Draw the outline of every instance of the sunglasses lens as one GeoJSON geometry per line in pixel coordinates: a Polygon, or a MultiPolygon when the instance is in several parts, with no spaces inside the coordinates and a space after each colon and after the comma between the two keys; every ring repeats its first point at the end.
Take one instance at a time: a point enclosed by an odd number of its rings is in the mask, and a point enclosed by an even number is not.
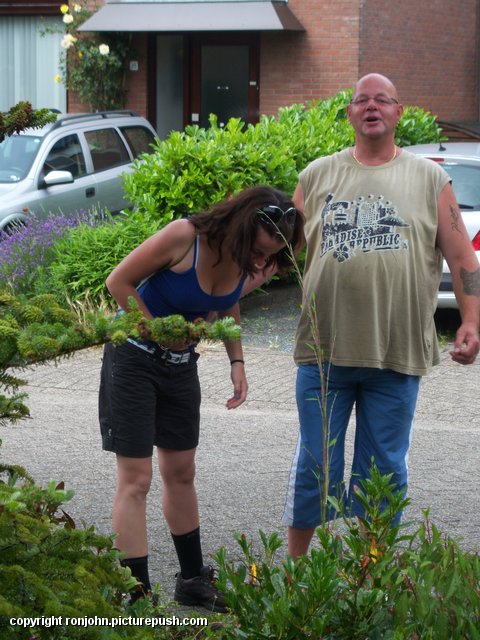
{"type": "Polygon", "coordinates": [[[263,207],[258,211],[262,214],[262,218],[268,223],[273,224],[277,224],[284,220],[287,225],[292,226],[295,222],[296,214],[296,210],[292,207],[284,211],[279,207],[275,205],[271,205],[263,207]]]}
{"type": "Polygon", "coordinates": [[[287,225],[292,226],[295,224],[296,214],[296,210],[293,208],[289,208],[285,213],[285,220],[287,225]]]}
{"type": "Polygon", "coordinates": [[[280,208],[273,205],[269,206],[265,206],[260,210],[271,220],[275,222],[279,221],[283,214],[283,212],[280,208]]]}

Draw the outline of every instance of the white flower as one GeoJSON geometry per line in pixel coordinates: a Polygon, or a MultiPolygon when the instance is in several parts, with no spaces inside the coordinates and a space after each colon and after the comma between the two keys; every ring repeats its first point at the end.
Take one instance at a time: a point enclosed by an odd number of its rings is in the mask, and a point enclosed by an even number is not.
{"type": "Polygon", "coordinates": [[[82,11],[82,7],[78,4],[77,3],[73,4],[73,10],[77,13],[81,12],[82,11]]]}
{"type": "Polygon", "coordinates": [[[106,44],[100,44],[98,48],[99,48],[99,53],[104,56],[109,54],[110,50],[108,45],[106,44]]]}
{"type": "Polygon", "coordinates": [[[74,20],[73,16],[70,14],[68,13],[63,16],[63,19],[62,19],[65,24],[71,24],[74,20]]]}
{"type": "Polygon", "coordinates": [[[65,34],[60,43],[61,47],[65,49],[69,49],[70,47],[74,45],[75,42],[77,42],[77,38],[76,38],[70,34],[65,34]]]}

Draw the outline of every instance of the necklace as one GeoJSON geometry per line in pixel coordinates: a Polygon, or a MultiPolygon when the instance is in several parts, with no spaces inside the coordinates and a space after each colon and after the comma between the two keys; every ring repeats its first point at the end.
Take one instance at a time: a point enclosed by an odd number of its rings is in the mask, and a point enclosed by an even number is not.
{"type": "MultiPolygon", "coordinates": [[[[357,158],[356,153],[356,147],[354,147],[353,150],[352,154],[354,159],[359,165],[364,166],[369,166],[367,165],[366,165],[357,158]]],[[[394,146],[394,152],[392,158],[387,162],[391,162],[396,158],[397,154],[397,148],[398,147],[394,146]]]]}

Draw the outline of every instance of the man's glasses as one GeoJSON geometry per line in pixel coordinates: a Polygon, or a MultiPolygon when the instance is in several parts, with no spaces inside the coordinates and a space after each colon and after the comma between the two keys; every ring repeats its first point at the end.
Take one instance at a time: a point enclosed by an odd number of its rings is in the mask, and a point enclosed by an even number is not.
{"type": "Polygon", "coordinates": [[[262,221],[274,226],[278,226],[283,221],[289,226],[294,226],[297,213],[295,208],[291,207],[284,211],[279,206],[273,205],[268,205],[258,209],[258,212],[261,217],[262,221]]]}
{"type": "Polygon", "coordinates": [[[399,104],[398,100],[392,97],[387,96],[380,94],[372,97],[370,96],[361,95],[351,100],[350,104],[357,106],[366,106],[370,100],[373,100],[375,104],[385,107],[394,104],[399,104]]]}

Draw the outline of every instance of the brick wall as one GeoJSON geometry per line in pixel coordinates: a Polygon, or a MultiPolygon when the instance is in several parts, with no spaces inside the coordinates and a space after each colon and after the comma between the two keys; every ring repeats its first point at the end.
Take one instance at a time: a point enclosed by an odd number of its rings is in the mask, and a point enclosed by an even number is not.
{"type": "Polygon", "coordinates": [[[261,92],[260,113],[275,114],[279,106],[299,102],[303,102],[316,98],[325,98],[353,85],[358,77],[359,12],[359,0],[289,0],[289,7],[305,28],[305,32],[262,34],[261,46],[260,86],[261,92]]]}
{"type": "Polygon", "coordinates": [[[363,7],[360,20],[360,35],[359,70],[361,75],[373,71],[384,73],[394,81],[398,89],[401,101],[405,104],[414,104],[438,114],[439,119],[458,120],[478,120],[478,92],[477,35],[479,28],[479,0],[432,0],[428,3],[417,0],[386,1],[382,0],[368,0],[363,7]]]}
{"type": "Polygon", "coordinates": [[[131,109],[137,112],[142,116],[147,117],[147,110],[148,106],[147,101],[148,96],[147,87],[148,62],[147,59],[147,39],[137,34],[132,38],[132,47],[135,52],[131,59],[138,62],[138,71],[127,71],[126,81],[127,91],[127,108],[131,109]]]}
{"type": "MultiPolygon", "coordinates": [[[[290,32],[262,33],[261,38],[260,65],[260,113],[275,114],[280,106],[329,96],[344,88],[352,87],[359,76],[374,71],[383,73],[395,81],[403,104],[415,104],[431,111],[446,120],[477,120],[479,115],[479,83],[478,44],[480,24],[480,0],[431,0],[427,3],[420,0],[289,0],[289,7],[306,28],[306,32],[290,32]]],[[[128,72],[128,107],[147,116],[147,74],[146,37],[137,34],[134,39],[139,65],[139,72],[128,72]]],[[[85,110],[70,94],[69,111],[85,110]]],[[[100,6],[104,0],[90,0],[100,6]]]]}
{"type": "MultiPolygon", "coordinates": [[[[127,98],[125,108],[133,110],[145,117],[147,116],[147,55],[146,57],[147,42],[146,38],[138,35],[134,35],[132,41],[132,47],[134,51],[131,57],[132,62],[134,60],[138,62],[138,71],[133,71],[127,70],[126,76],[127,98]]],[[[80,102],[74,92],[68,92],[68,111],[71,113],[79,113],[89,111],[88,107],[80,102]]]]}

